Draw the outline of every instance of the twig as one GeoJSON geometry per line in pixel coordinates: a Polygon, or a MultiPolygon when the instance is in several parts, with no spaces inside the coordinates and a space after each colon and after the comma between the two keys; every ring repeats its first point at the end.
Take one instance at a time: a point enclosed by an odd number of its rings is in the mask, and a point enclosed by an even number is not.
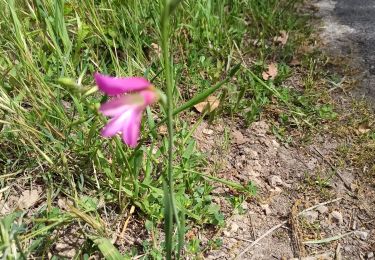
{"type": "Polygon", "coordinates": [[[240,259],[240,257],[246,253],[248,251],[256,244],[261,240],[270,234],[277,229],[286,224],[287,224],[287,221],[285,221],[275,226],[270,229],[265,233],[261,236],[259,237],[255,240],[244,250],[238,255],[237,256],[235,259],[240,259]]]}
{"type": "Polygon", "coordinates": [[[338,243],[336,248],[335,255],[335,260],[342,260],[341,253],[341,247],[340,243],[338,243]]]}
{"type": "Polygon", "coordinates": [[[346,232],[348,233],[341,234],[334,236],[319,240],[312,240],[303,242],[303,244],[321,244],[331,242],[337,240],[338,240],[355,232],[356,231],[352,231],[350,232],[346,232]]]}
{"type": "MultiPolygon", "coordinates": [[[[259,237],[255,240],[248,246],[239,254],[237,255],[235,259],[239,259],[247,252],[256,244],[263,239],[273,232],[277,229],[288,223],[288,220],[286,220],[279,224],[274,226],[265,233],[259,237]]],[[[300,212],[298,215],[299,216],[308,211],[310,211],[320,206],[321,206],[336,202],[342,199],[343,198],[337,198],[335,199],[321,203],[318,204],[308,208],[300,212]]]]}
{"type": "Polygon", "coordinates": [[[120,234],[119,238],[122,240],[124,239],[124,237],[129,221],[131,217],[135,210],[135,208],[132,204],[129,214],[129,215],[125,221],[124,224],[122,231],[120,234]]]}

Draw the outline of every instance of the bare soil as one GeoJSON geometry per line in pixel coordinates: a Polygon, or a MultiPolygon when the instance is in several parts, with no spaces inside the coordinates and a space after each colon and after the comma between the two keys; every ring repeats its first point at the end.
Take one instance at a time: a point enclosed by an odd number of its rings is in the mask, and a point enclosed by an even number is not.
{"type": "MultiPolygon", "coordinates": [[[[332,162],[336,157],[336,150],[343,142],[328,134],[315,137],[313,142],[307,145],[287,144],[280,143],[271,132],[269,123],[262,121],[252,124],[251,128],[244,130],[231,129],[231,148],[227,154],[219,152],[219,147],[223,141],[223,127],[212,125],[202,124],[197,131],[197,138],[203,151],[211,153],[212,163],[220,161],[225,164],[217,176],[244,183],[251,181],[255,183],[259,189],[256,197],[245,201],[242,205],[243,212],[233,211],[228,202],[229,189],[218,187],[215,192],[217,200],[230,216],[224,229],[215,236],[223,240],[223,247],[208,252],[204,257],[208,259],[284,259],[298,258],[305,259],[337,259],[339,253],[343,259],[359,259],[371,254],[374,249],[374,238],[375,226],[373,222],[375,214],[375,187],[361,182],[361,172],[352,167],[338,167],[332,162]],[[253,241],[262,236],[270,229],[287,221],[250,248],[247,248],[253,241]],[[298,215],[301,211],[313,206],[319,207],[298,215]],[[333,238],[333,241],[324,243],[319,240],[333,238]],[[303,244],[309,241],[315,241],[315,243],[303,244]],[[326,201],[327,205],[319,205],[326,201]]],[[[223,122],[224,126],[234,122],[223,122]]]]}

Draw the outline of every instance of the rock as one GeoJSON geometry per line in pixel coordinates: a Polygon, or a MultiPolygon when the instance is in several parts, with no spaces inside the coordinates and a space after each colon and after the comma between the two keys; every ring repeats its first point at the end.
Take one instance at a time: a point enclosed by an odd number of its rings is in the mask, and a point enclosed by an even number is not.
{"type": "Polygon", "coordinates": [[[280,187],[276,187],[273,189],[271,189],[271,192],[277,193],[281,193],[283,191],[280,187]]]}
{"type": "Polygon", "coordinates": [[[366,231],[356,231],[355,233],[357,237],[358,237],[362,240],[364,241],[367,240],[369,233],[366,231]]]}
{"type": "Polygon", "coordinates": [[[275,187],[279,185],[283,185],[283,182],[281,178],[279,177],[281,176],[273,175],[268,178],[268,184],[269,182],[270,186],[275,187]]]}
{"type": "Polygon", "coordinates": [[[208,128],[204,129],[203,130],[202,132],[207,135],[212,135],[214,131],[211,129],[206,129],[208,128]]]}
{"type": "Polygon", "coordinates": [[[260,205],[262,209],[266,215],[270,215],[271,213],[271,209],[270,209],[268,204],[262,204],[260,205]]]}
{"type": "Polygon", "coordinates": [[[229,237],[231,236],[231,233],[225,230],[223,232],[224,236],[229,237]]]}
{"type": "Polygon", "coordinates": [[[65,257],[71,259],[76,255],[76,249],[67,243],[56,243],[55,245],[55,249],[58,253],[60,256],[65,257]]]}
{"type": "Polygon", "coordinates": [[[332,218],[336,221],[341,225],[343,224],[343,218],[342,214],[338,211],[333,211],[331,214],[332,218]]]}
{"type": "Polygon", "coordinates": [[[318,212],[313,210],[309,210],[311,211],[308,211],[302,214],[303,217],[310,223],[312,223],[316,221],[318,217],[318,212]]]}
{"type": "Polygon", "coordinates": [[[318,163],[318,160],[316,158],[312,157],[306,164],[306,165],[309,170],[314,170],[316,167],[318,163]]]}
{"type": "Polygon", "coordinates": [[[236,223],[233,222],[231,225],[230,230],[231,233],[234,233],[238,231],[239,227],[236,223]]]}
{"type": "Polygon", "coordinates": [[[315,209],[321,214],[325,214],[324,213],[328,212],[328,207],[327,207],[323,205],[320,206],[315,209]]]}
{"type": "Polygon", "coordinates": [[[251,133],[254,133],[259,136],[265,136],[268,131],[269,131],[269,127],[267,123],[264,121],[257,121],[259,122],[254,122],[251,126],[251,128],[247,130],[251,133]]]}
{"type": "Polygon", "coordinates": [[[274,148],[276,148],[276,149],[280,147],[280,145],[276,140],[272,140],[271,142],[274,148]]]}
{"type": "Polygon", "coordinates": [[[258,152],[252,149],[246,147],[244,150],[244,153],[247,154],[247,158],[253,160],[259,159],[259,157],[258,152]]]}
{"type": "Polygon", "coordinates": [[[374,259],[374,252],[369,252],[367,255],[367,259],[374,259]]]}
{"type": "Polygon", "coordinates": [[[357,221],[354,220],[352,224],[352,228],[351,226],[352,230],[356,230],[357,228],[357,221]]]}
{"type": "Polygon", "coordinates": [[[239,131],[238,130],[234,130],[232,134],[233,138],[235,143],[239,145],[246,143],[246,138],[244,138],[243,134],[239,131]]]}

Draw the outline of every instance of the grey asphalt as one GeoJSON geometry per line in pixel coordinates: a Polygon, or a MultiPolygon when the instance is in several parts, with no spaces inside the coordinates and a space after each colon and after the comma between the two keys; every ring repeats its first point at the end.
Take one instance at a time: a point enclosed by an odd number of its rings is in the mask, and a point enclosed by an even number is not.
{"type": "Polygon", "coordinates": [[[347,35],[357,48],[363,62],[362,66],[366,72],[359,90],[360,95],[368,99],[372,105],[375,105],[375,0],[335,0],[336,4],[334,9],[333,14],[339,23],[350,27],[354,29],[354,33],[347,35]]]}

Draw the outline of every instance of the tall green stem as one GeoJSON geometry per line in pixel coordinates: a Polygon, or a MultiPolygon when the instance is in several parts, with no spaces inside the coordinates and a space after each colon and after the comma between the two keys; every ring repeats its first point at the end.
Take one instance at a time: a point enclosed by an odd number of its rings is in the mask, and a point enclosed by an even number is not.
{"type": "Polygon", "coordinates": [[[171,60],[169,46],[169,31],[170,11],[171,5],[170,0],[164,0],[164,9],[162,13],[161,22],[161,44],[166,82],[167,106],[167,114],[168,136],[168,157],[167,180],[167,186],[165,190],[165,206],[166,208],[165,213],[166,256],[167,259],[172,259],[172,253],[173,249],[172,245],[173,241],[173,215],[176,210],[174,200],[174,195],[173,166],[173,151],[174,117],[173,112],[174,108],[173,99],[173,81],[171,67],[171,60]]]}

